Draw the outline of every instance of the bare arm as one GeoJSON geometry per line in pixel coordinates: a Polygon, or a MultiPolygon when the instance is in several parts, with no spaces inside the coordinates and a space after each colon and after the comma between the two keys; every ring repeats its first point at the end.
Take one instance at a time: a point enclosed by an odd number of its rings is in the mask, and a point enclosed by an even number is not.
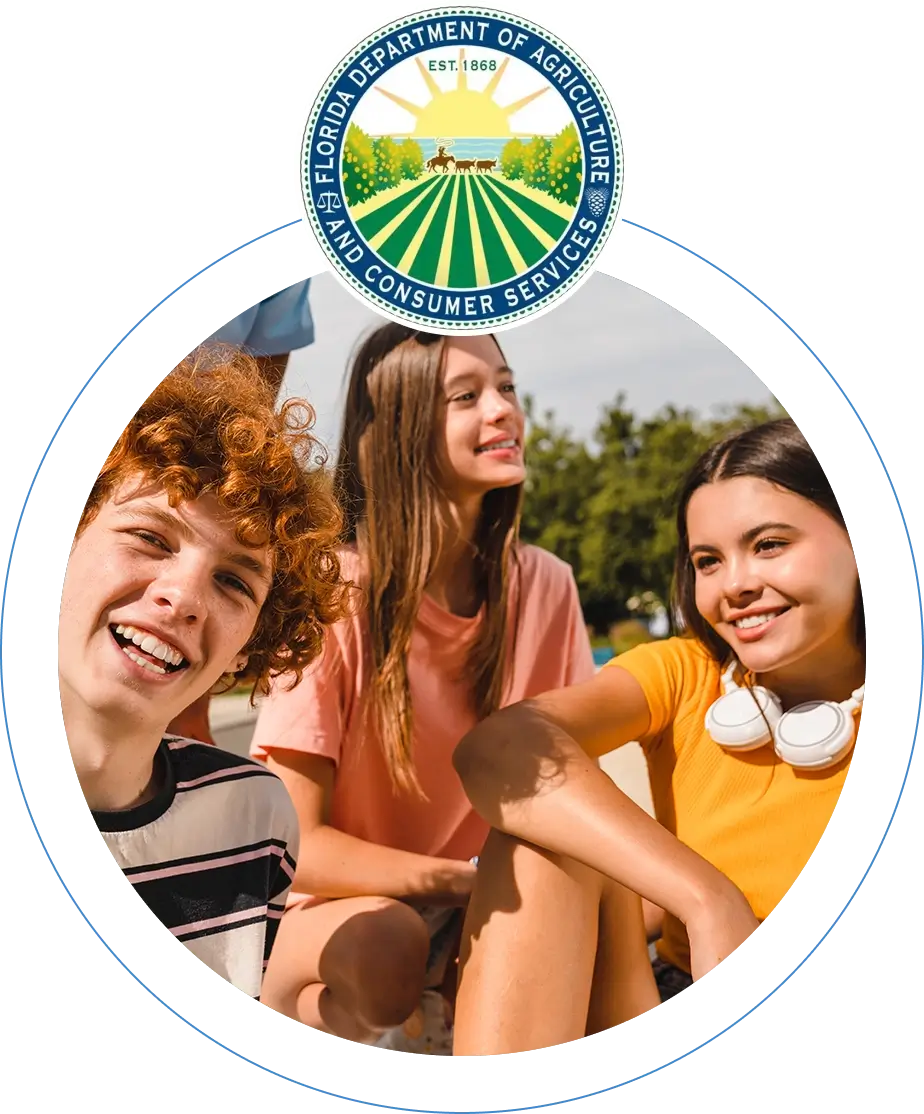
{"type": "Polygon", "coordinates": [[[483,721],[460,742],[453,761],[475,810],[493,827],[594,868],[679,918],[687,926],[696,977],[718,963],[758,925],[742,894],[722,873],[674,837],[620,791],[592,759],[646,733],[650,721],[647,703],[639,683],[625,670],[609,666],[585,684],[553,692],[507,708],[483,721]]]}
{"type": "Polygon", "coordinates": [[[466,901],[473,883],[475,868],[466,862],[424,856],[374,844],[339,831],[327,823],[335,770],[333,761],[325,757],[292,750],[273,750],[267,762],[268,768],[283,780],[298,814],[301,835],[299,856],[293,889],[324,897],[379,896],[399,898],[418,897],[429,902],[454,904],[466,901]]]}

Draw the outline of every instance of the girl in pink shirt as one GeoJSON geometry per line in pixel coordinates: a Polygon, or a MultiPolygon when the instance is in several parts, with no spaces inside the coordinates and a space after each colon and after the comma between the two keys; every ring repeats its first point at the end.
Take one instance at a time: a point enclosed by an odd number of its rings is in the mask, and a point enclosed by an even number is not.
{"type": "Polygon", "coordinates": [[[571,569],[552,554],[517,542],[524,477],[524,416],[502,353],[493,337],[445,338],[386,323],[364,341],[352,366],[337,474],[338,493],[349,523],[342,568],[360,588],[352,616],[330,629],[321,663],[295,687],[281,677],[261,711],[251,751],[284,780],[300,817],[301,849],[293,889],[263,986],[262,1001],[303,1023],[352,1040],[371,1042],[408,1019],[419,1005],[431,968],[431,931],[467,904],[487,826],[473,811],[450,760],[459,740],[485,716],[504,705],[593,676],[592,657],[571,569]]]}

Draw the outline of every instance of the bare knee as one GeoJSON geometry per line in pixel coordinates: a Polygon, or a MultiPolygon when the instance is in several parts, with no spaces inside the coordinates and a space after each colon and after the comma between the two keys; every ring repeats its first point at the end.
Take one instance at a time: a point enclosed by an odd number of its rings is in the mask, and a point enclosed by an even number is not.
{"type": "Polygon", "coordinates": [[[331,938],[321,957],[321,978],[333,990],[339,986],[352,1001],[352,1007],[361,1022],[372,1030],[384,1030],[403,1023],[419,1003],[422,992],[429,948],[429,934],[421,917],[410,907],[400,902],[388,901],[376,909],[360,913],[346,921],[331,938]]]}
{"type": "Polygon", "coordinates": [[[494,919],[511,915],[529,926],[530,935],[537,940],[549,933],[554,935],[557,925],[567,923],[575,932],[586,926],[595,933],[603,883],[602,875],[576,861],[550,852],[493,829],[489,834],[480,857],[475,887],[468,908],[460,953],[460,970],[467,964],[474,942],[494,919]]]}
{"type": "Polygon", "coordinates": [[[646,899],[642,899],[642,907],[646,936],[649,943],[656,941],[662,936],[664,911],[646,899]]]}
{"type": "Polygon", "coordinates": [[[507,892],[508,897],[516,893],[521,901],[527,899],[532,891],[547,892],[551,890],[563,896],[580,891],[595,900],[599,900],[602,892],[603,878],[599,873],[574,860],[525,842],[515,837],[493,830],[489,835],[479,861],[478,882],[489,883],[496,896],[507,892]]]}

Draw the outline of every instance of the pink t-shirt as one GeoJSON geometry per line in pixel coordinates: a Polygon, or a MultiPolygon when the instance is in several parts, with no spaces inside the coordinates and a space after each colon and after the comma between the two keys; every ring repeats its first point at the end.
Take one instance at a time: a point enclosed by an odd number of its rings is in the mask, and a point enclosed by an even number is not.
{"type": "MultiPolygon", "coordinates": [[[[461,672],[480,618],[464,618],[448,613],[425,595],[411,641],[408,666],[414,721],[413,741],[416,770],[427,800],[393,789],[379,739],[364,732],[359,698],[368,685],[368,667],[360,647],[368,629],[364,610],[331,628],[321,661],[307,670],[300,684],[287,692],[281,682],[262,706],[251,749],[252,756],[263,759],[273,750],[296,750],[329,757],[337,764],[329,823],[338,830],[373,843],[420,854],[465,860],[479,853],[488,829],[469,803],[450,760],[457,743],[477,722],[461,672]]],[[[520,546],[519,572],[511,582],[509,638],[512,649],[512,676],[503,703],[513,703],[546,691],[590,679],[595,669],[571,568],[550,553],[532,546],[520,546]]],[[[359,567],[355,552],[343,553],[344,575],[358,581],[359,567]]]]}

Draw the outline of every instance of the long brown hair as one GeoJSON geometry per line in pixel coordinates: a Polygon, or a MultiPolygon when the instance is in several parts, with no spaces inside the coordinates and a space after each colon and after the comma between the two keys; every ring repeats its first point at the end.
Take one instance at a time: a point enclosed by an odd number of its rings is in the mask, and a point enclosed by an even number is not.
{"type": "MultiPolygon", "coordinates": [[[[346,540],[355,543],[362,559],[369,627],[372,680],[367,709],[377,730],[395,788],[422,793],[414,768],[412,738],[413,721],[407,664],[411,638],[424,592],[448,538],[445,493],[438,460],[443,370],[447,338],[391,323],[379,327],[362,342],[352,362],[336,476],[336,493],[345,512],[346,540]]],[[[483,613],[464,668],[471,682],[473,710],[480,720],[500,707],[507,673],[507,617],[522,501],[522,485],[488,491],[484,498],[474,538],[474,587],[483,613]]]]}
{"type": "MultiPolygon", "coordinates": [[[[790,419],[780,419],[740,432],[713,446],[703,454],[687,476],[680,490],[677,509],[678,546],[675,565],[672,595],[672,611],[682,619],[683,624],[709,651],[721,665],[731,657],[730,647],[709,625],[696,608],[695,593],[695,570],[690,558],[687,513],[690,500],[695,491],[709,483],[737,477],[755,477],[798,495],[818,506],[846,530],[845,521],[827,477],[804,436],[790,419]]],[[[858,584],[854,623],[854,640],[861,651],[865,649],[865,623],[862,596],[858,584]]]]}

